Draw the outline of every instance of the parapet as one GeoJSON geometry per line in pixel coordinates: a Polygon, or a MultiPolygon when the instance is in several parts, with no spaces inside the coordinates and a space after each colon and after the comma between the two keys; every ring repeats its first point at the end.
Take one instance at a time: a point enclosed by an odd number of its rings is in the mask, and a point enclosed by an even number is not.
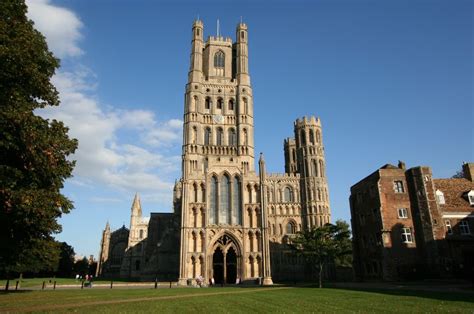
{"type": "Polygon", "coordinates": [[[308,117],[304,116],[303,118],[299,118],[294,122],[294,126],[298,128],[304,127],[307,126],[321,126],[321,122],[319,117],[311,116],[308,117]]]}
{"type": "Polygon", "coordinates": [[[209,36],[207,40],[206,44],[215,43],[224,43],[231,44],[231,46],[233,42],[231,38],[230,37],[216,36],[209,36]]]}

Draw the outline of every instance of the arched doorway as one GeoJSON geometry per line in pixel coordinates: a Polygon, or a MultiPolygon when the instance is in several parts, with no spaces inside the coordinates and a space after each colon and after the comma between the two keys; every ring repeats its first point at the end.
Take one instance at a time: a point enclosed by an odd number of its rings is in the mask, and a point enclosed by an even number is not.
{"type": "Polygon", "coordinates": [[[215,283],[219,284],[223,282],[224,276],[224,255],[222,251],[221,252],[221,248],[217,247],[213,255],[213,271],[215,283]]]}
{"type": "Polygon", "coordinates": [[[216,284],[234,284],[239,276],[239,265],[240,257],[238,248],[235,242],[227,235],[223,235],[222,237],[217,240],[214,246],[214,252],[212,256],[212,268],[211,277],[213,277],[216,284]]]}

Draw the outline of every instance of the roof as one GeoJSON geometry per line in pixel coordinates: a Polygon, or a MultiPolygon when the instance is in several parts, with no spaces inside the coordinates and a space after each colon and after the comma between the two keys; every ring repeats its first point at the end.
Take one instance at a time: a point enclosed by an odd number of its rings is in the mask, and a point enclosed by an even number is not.
{"type": "Polygon", "coordinates": [[[443,192],[446,204],[444,205],[440,205],[440,207],[443,211],[454,212],[474,212],[474,206],[470,206],[469,202],[467,198],[467,194],[470,190],[474,190],[474,182],[471,181],[464,178],[453,178],[451,179],[433,179],[434,184],[436,189],[443,192]]]}

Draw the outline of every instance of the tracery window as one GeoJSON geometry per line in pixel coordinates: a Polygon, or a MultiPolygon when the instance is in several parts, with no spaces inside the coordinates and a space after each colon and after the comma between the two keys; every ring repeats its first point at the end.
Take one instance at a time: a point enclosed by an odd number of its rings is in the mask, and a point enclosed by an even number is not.
{"type": "Polygon", "coordinates": [[[294,224],[291,222],[289,222],[286,227],[286,233],[289,234],[294,234],[296,233],[296,229],[294,224]]]}
{"type": "Polygon", "coordinates": [[[284,202],[293,202],[293,192],[291,188],[289,187],[285,187],[284,190],[284,202]]]}
{"type": "Polygon", "coordinates": [[[230,180],[228,176],[224,175],[221,180],[220,185],[219,196],[220,200],[219,205],[219,223],[222,223],[231,224],[231,216],[230,212],[231,208],[230,201],[230,180]]]}
{"type": "Polygon", "coordinates": [[[242,214],[241,201],[242,196],[241,191],[241,184],[238,178],[239,177],[234,177],[233,184],[233,191],[232,195],[233,199],[233,204],[232,208],[233,216],[233,223],[235,223],[239,225],[241,225],[242,214]]]}
{"type": "Polygon", "coordinates": [[[220,50],[216,52],[214,56],[214,67],[219,68],[224,68],[225,64],[225,54],[220,50]]]}
{"type": "Polygon", "coordinates": [[[211,179],[210,194],[210,215],[209,219],[211,224],[217,224],[218,222],[217,212],[217,208],[218,198],[217,200],[218,181],[217,179],[214,175],[211,179]]]}

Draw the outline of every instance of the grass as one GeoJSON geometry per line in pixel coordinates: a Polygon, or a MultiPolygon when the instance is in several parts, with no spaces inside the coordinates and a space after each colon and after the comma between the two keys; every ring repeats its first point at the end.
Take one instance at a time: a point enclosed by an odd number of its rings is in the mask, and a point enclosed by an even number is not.
{"type": "Polygon", "coordinates": [[[22,311],[45,312],[69,312],[73,311],[101,313],[148,312],[182,313],[199,312],[223,312],[242,313],[255,312],[262,313],[275,312],[279,313],[300,312],[382,312],[397,313],[401,312],[460,313],[474,313],[474,293],[457,293],[395,290],[363,291],[330,288],[298,287],[280,287],[264,288],[256,287],[244,288],[230,287],[228,288],[217,288],[137,289],[98,289],[14,292],[0,294],[0,311],[17,312],[22,311]]]}
{"type": "MultiPolygon", "coordinates": [[[[45,278],[23,278],[20,283],[21,288],[30,288],[41,287],[44,280],[47,286],[53,285],[53,282],[56,281],[57,286],[64,285],[75,285],[80,286],[82,281],[71,278],[62,278],[49,277],[45,278]]],[[[10,289],[14,290],[16,283],[20,278],[10,279],[10,289]]],[[[94,283],[110,283],[110,279],[105,280],[99,279],[94,279],[94,283]]],[[[5,279],[0,280],[0,288],[5,287],[6,281],[5,279]]],[[[129,282],[126,280],[114,280],[115,283],[122,282],[129,282]]]]}

